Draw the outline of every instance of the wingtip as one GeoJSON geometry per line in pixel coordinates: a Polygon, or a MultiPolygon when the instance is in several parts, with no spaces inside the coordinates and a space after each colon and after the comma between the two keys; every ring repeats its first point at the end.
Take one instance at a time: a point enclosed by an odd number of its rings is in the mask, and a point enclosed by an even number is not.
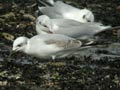
{"type": "Polygon", "coordinates": [[[45,0],[36,0],[38,4],[38,6],[42,7],[41,6],[43,5],[44,6],[53,6],[53,4],[49,2],[48,2],[45,0]]]}

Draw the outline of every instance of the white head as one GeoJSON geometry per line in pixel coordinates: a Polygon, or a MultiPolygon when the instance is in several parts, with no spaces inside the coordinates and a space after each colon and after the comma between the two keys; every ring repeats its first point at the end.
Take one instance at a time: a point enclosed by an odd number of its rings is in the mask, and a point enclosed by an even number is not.
{"type": "Polygon", "coordinates": [[[86,23],[87,22],[94,22],[94,17],[93,13],[89,10],[87,9],[83,9],[81,14],[82,14],[83,21],[86,23]]]}
{"type": "Polygon", "coordinates": [[[50,22],[50,18],[46,15],[42,15],[38,17],[36,21],[36,30],[38,34],[45,34],[50,33],[50,29],[51,25],[50,22]]]}
{"type": "Polygon", "coordinates": [[[12,50],[17,52],[18,51],[25,52],[26,48],[26,46],[28,43],[28,38],[26,37],[18,37],[18,38],[14,40],[13,45],[13,46],[12,50]]]}
{"type": "Polygon", "coordinates": [[[36,21],[37,24],[39,21],[39,24],[44,24],[49,20],[51,19],[46,15],[42,15],[38,17],[36,21]]]}

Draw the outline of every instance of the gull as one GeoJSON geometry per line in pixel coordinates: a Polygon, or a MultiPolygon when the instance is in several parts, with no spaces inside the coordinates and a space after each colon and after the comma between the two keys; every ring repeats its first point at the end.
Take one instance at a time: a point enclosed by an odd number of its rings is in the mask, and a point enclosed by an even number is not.
{"type": "Polygon", "coordinates": [[[41,15],[43,16],[39,16],[36,21],[36,32],[39,34],[63,34],[73,38],[84,39],[89,39],[91,38],[96,34],[105,30],[106,29],[112,27],[110,26],[104,26],[103,24],[99,23],[92,22],[90,23],[91,22],[87,23],[83,23],[76,21],[68,19],[51,19],[47,16],[45,15],[41,15]]]}
{"type": "MultiPolygon", "coordinates": [[[[75,20],[83,23],[90,22],[94,22],[94,14],[92,13],[93,12],[85,8],[83,9],[79,9],[70,5],[66,4],[61,1],[52,2],[54,1],[52,0],[48,0],[47,2],[51,3],[52,6],[46,6],[48,5],[44,6],[41,7],[39,5],[38,8],[40,11],[41,12],[46,15],[50,17],[51,18],[61,18],[75,20]]],[[[43,2],[45,1],[39,0],[37,1],[41,2],[43,2]]]]}
{"type": "Polygon", "coordinates": [[[81,47],[82,43],[81,41],[75,39],[64,35],[56,34],[45,34],[47,35],[40,34],[42,35],[38,35],[34,36],[31,38],[30,39],[26,37],[22,37],[22,36],[17,38],[13,43],[13,47],[12,50],[17,52],[18,51],[25,53],[29,55],[31,55],[35,57],[41,58],[45,58],[52,57],[52,59],[55,59],[56,54],[59,52],[72,49],[81,47]]]}

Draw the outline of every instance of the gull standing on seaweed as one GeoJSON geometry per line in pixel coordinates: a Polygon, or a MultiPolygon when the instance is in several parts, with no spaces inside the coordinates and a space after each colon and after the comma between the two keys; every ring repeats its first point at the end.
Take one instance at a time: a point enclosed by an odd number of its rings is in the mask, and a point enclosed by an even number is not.
{"type": "Polygon", "coordinates": [[[13,46],[13,51],[17,51],[16,52],[18,51],[26,53],[26,54],[34,56],[40,58],[45,58],[52,57],[52,59],[55,59],[56,54],[59,52],[72,49],[81,47],[82,44],[81,41],[75,39],[64,35],[56,34],[48,34],[46,35],[37,35],[33,37],[30,39],[26,37],[19,37],[14,41],[13,46]]]}

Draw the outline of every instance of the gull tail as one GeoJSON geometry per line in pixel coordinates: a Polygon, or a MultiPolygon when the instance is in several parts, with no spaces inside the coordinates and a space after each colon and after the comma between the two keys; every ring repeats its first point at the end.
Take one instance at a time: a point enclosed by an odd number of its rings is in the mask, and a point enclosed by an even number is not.
{"type": "Polygon", "coordinates": [[[108,45],[114,43],[120,43],[120,26],[118,26],[114,27],[106,28],[95,34],[92,39],[79,40],[82,42],[82,46],[84,47],[85,46],[90,46],[103,45],[108,45]]]}
{"type": "Polygon", "coordinates": [[[101,23],[97,23],[101,28],[102,29],[112,28],[111,27],[110,25],[106,26],[101,23]]]}
{"type": "Polygon", "coordinates": [[[112,27],[104,29],[103,30],[99,32],[94,35],[95,40],[98,44],[98,42],[101,43],[109,43],[107,44],[112,43],[120,43],[120,26],[115,26],[117,27],[112,27]]]}

